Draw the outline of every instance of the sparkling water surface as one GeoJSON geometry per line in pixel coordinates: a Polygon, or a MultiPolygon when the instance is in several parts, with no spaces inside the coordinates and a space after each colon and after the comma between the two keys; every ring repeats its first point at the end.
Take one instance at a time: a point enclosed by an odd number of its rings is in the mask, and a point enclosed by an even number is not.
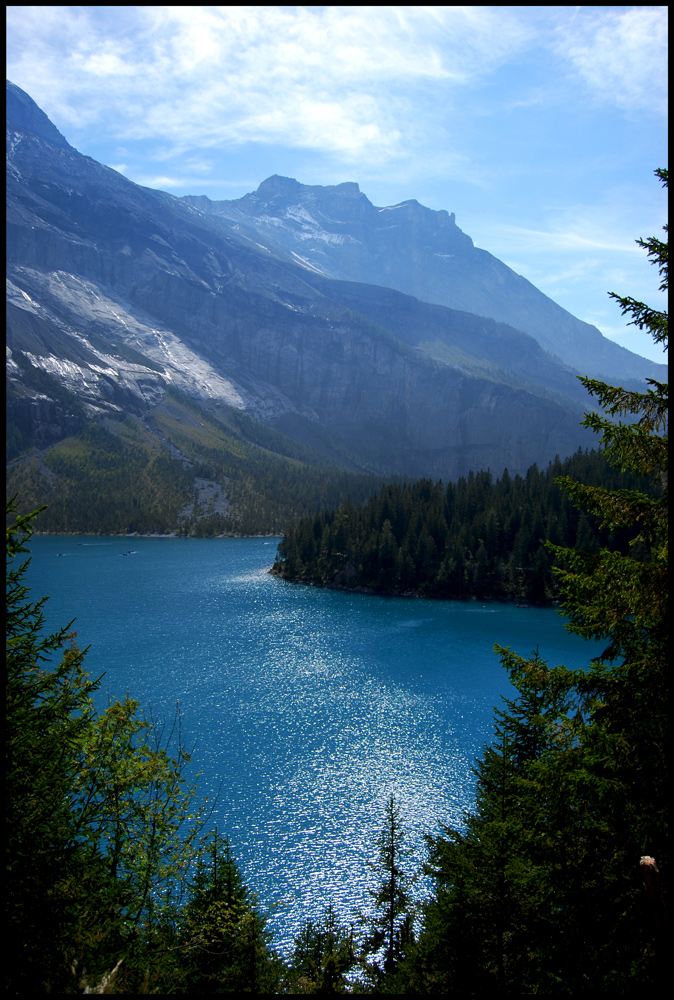
{"type": "Polygon", "coordinates": [[[493,732],[493,708],[513,691],[493,649],[495,641],[526,656],[537,646],[550,664],[585,665],[593,653],[583,641],[567,633],[556,610],[508,605],[387,598],[294,585],[270,576],[278,538],[196,539],[65,536],[33,536],[28,580],[33,599],[48,594],[47,625],[52,631],[74,618],[80,647],[90,645],[86,665],[95,677],[104,672],[97,706],[128,693],[159,718],[170,720],[179,701],[185,745],[191,750],[200,796],[218,797],[211,823],[228,834],[247,885],[258,893],[263,907],[281,904],[271,918],[276,947],[287,948],[305,917],[317,918],[329,902],[346,921],[369,909],[368,891],[377,879],[371,868],[386,800],[392,792],[401,806],[413,869],[424,859],[424,835],[461,822],[462,811],[472,806],[475,780],[470,768],[493,732]]]}

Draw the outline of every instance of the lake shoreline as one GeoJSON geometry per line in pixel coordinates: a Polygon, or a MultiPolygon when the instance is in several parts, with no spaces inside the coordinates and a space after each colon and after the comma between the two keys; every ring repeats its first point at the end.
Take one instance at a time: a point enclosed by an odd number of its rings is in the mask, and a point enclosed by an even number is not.
{"type": "Polygon", "coordinates": [[[319,589],[371,595],[372,596],[425,600],[442,602],[449,601],[457,601],[465,603],[481,603],[485,604],[494,603],[524,608],[559,608],[562,603],[558,600],[552,600],[541,602],[528,601],[524,602],[515,597],[478,597],[473,595],[444,597],[431,594],[421,594],[416,591],[407,591],[385,590],[359,585],[351,586],[341,583],[321,582],[294,577],[286,576],[276,571],[273,566],[269,570],[270,575],[290,583],[303,585],[319,589]]]}
{"type": "Polygon", "coordinates": [[[198,540],[202,539],[213,540],[232,538],[282,538],[279,533],[261,533],[257,534],[237,533],[232,533],[213,535],[182,535],[176,532],[156,533],[141,533],[137,532],[127,533],[92,532],[79,532],[73,531],[59,532],[36,531],[32,532],[32,537],[89,537],[128,538],[142,538],[198,540]]]}

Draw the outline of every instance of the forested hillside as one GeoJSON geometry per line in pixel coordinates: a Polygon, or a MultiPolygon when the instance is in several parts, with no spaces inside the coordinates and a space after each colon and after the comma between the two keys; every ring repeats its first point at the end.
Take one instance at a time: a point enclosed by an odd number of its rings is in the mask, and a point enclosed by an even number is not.
{"type": "MultiPolygon", "coordinates": [[[[129,414],[97,421],[83,419],[74,397],[63,391],[74,424],[69,435],[55,442],[35,442],[14,418],[14,446],[22,456],[8,465],[7,496],[19,496],[23,514],[46,504],[38,530],[54,533],[166,533],[206,537],[221,534],[280,534],[304,515],[334,505],[349,496],[363,501],[379,488],[383,477],[351,471],[328,457],[231,408],[223,407],[219,420],[174,388],[155,407],[150,418],[129,414]]],[[[26,363],[32,378],[46,380],[50,377],[26,363]]]]}
{"type": "Polygon", "coordinates": [[[600,452],[580,452],[563,462],[556,458],[543,473],[534,464],[524,476],[511,477],[507,471],[496,481],[489,472],[478,472],[449,485],[424,479],[408,485],[389,484],[358,508],[348,500],[335,509],[306,518],[285,534],[272,572],[286,579],[314,584],[365,589],[381,593],[410,594],[439,598],[509,599],[542,603],[558,600],[559,590],[550,543],[594,553],[607,544],[625,554],[636,535],[636,528],[609,529],[575,504],[556,480],[565,476],[599,488],[658,490],[643,477],[614,468],[600,452]]]}

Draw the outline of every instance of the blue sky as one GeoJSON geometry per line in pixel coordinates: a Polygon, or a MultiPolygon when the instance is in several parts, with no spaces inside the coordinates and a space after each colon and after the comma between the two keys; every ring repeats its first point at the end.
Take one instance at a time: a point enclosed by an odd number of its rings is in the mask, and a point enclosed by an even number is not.
{"type": "Polygon", "coordinates": [[[311,185],[356,181],[375,206],[385,206],[413,198],[430,207],[455,212],[457,224],[481,247],[495,254],[570,311],[634,351],[657,360],[665,360],[648,336],[627,326],[607,291],[629,294],[664,309],[657,271],[633,241],[659,234],[666,221],[666,198],[652,171],[667,164],[667,7],[204,7],[7,7],[7,77],[32,97],[75,147],[139,183],[178,194],[205,194],[214,199],[240,197],[275,172],[311,185]]]}

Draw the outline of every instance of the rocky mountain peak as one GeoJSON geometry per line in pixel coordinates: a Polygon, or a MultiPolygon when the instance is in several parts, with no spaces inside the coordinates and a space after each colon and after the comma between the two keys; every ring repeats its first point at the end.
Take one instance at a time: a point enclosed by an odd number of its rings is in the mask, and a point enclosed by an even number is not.
{"type": "Polygon", "coordinates": [[[472,240],[456,226],[455,213],[449,213],[445,210],[433,210],[421,204],[415,199],[411,199],[392,206],[379,207],[376,211],[384,218],[383,213],[396,212],[401,219],[414,224],[421,224],[430,231],[447,228],[454,228],[462,235],[464,246],[473,246],[472,240]]]}
{"type": "Polygon", "coordinates": [[[575,451],[587,433],[579,427],[586,396],[569,366],[604,377],[622,366],[633,378],[654,374],[652,365],[603,340],[599,331],[570,316],[486,251],[476,249],[451,216],[409,200],[379,210],[353,182],[323,187],[276,175],[239,200],[180,199],[141,187],[71,148],[29,97],[8,84],[9,114],[20,121],[8,135],[7,273],[15,288],[8,302],[7,342],[12,355],[11,381],[16,447],[71,432],[70,415],[98,421],[130,412],[149,422],[168,390],[178,390],[213,412],[230,407],[354,469],[451,478],[482,467],[522,472],[531,464],[575,451]],[[44,395],[51,399],[58,417],[42,405],[44,395]]]}
{"type": "Polygon", "coordinates": [[[361,197],[361,192],[358,183],[354,182],[343,182],[333,188],[334,193],[346,198],[357,198],[361,197]]]}
{"type": "Polygon", "coordinates": [[[262,205],[266,209],[278,210],[293,206],[324,210],[333,213],[336,218],[353,218],[355,213],[357,218],[365,211],[374,211],[373,207],[356,182],[344,182],[333,186],[310,185],[303,184],[294,179],[277,175],[273,175],[262,182],[256,191],[231,204],[238,204],[244,211],[256,213],[262,205]]]}
{"type": "Polygon", "coordinates": [[[300,198],[302,185],[295,179],[275,174],[261,182],[257,190],[248,197],[262,203],[273,201],[277,199],[291,200],[300,198]]]}
{"type": "Polygon", "coordinates": [[[574,317],[496,257],[475,246],[472,239],[457,226],[454,212],[429,208],[413,199],[382,207],[373,205],[355,182],[329,186],[306,185],[289,178],[274,176],[263,182],[256,192],[232,201],[207,202],[189,197],[184,200],[203,211],[244,224],[308,268],[333,278],[387,287],[429,302],[503,322],[534,337],[542,347],[579,372],[613,382],[639,383],[644,378],[665,378],[665,367],[633,354],[600,334],[597,328],[574,317]]]}
{"type": "Polygon", "coordinates": [[[72,151],[73,148],[46,115],[26,93],[10,81],[6,81],[6,110],[7,126],[31,133],[57,147],[72,151]]]}

